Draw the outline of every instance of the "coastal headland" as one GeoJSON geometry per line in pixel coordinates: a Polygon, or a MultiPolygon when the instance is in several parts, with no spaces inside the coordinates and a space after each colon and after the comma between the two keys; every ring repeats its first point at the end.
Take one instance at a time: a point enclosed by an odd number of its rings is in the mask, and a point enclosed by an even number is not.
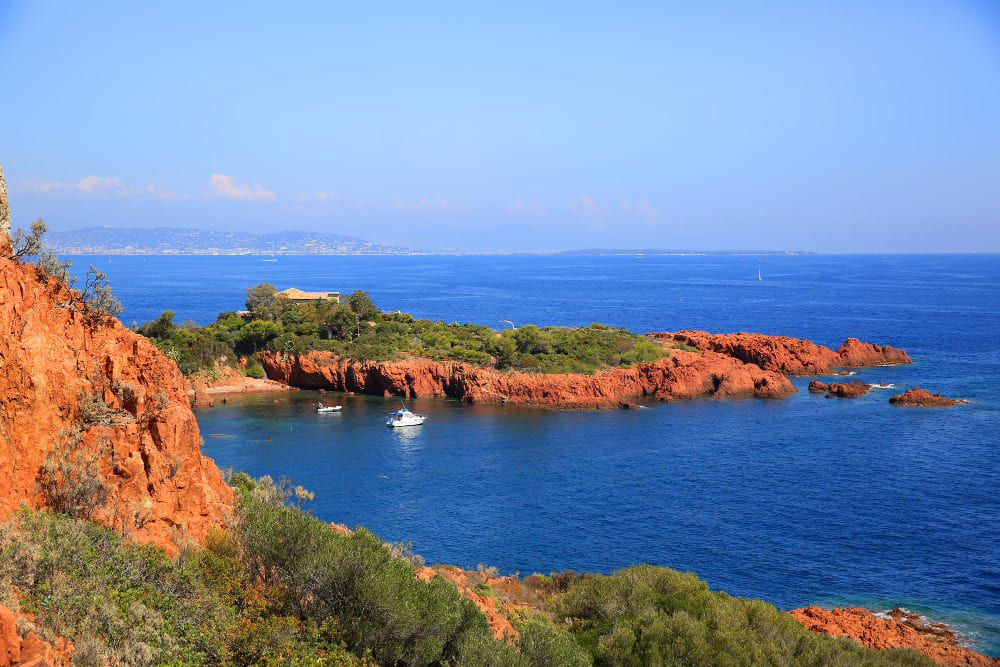
{"type": "Polygon", "coordinates": [[[628,407],[633,400],[671,401],[698,398],[780,398],[798,392],[786,375],[828,374],[838,367],[910,363],[910,357],[901,349],[860,341],[851,337],[835,351],[804,339],[748,333],[724,334],[684,331],[646,334],[663,345],[667,356],[628,368],[603,369],[592,374],[504,372],[460,362],[442,362],[418,359],[384,362],[356,360],[317,350],[293,356],[275,352],[263,352],[260,359],[268,378],[299,389],[319,389],[405,397],[448,396],[471,403],[493,402],[561,408],[628,407]]]}

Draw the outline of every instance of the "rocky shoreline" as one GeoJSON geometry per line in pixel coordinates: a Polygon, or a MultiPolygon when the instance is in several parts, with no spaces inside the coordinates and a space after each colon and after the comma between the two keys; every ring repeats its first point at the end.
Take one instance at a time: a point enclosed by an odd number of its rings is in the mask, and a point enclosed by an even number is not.
{"type": "Polygon", "coordinates": [[[826,609],[814,605],[789,611],[793,616],[809,630],[834,636],[845,636],[864,646],[881,650],[889,648],[907,648],[920,651],[940,663],[948,665],[980,667],[995,667],[1000,665],[1000,658],[990,657],[961,645],[961,638],[944,624],[930,622],[897,607],[883,616],[866,609],[857,607],[841,607],[826,609]]]}
{"type": "Polygon", "coordinates": [[[804,339],[748,333],[713,334],[697,331],[647,333],[663,345],[668,355],[656,361],[627,368],[606,369],[592,375],[504,372],[460,362],[442,362],[425,359],[377,362],[342,358],[328,352],[314,351],[299,355],[263,352],[260,359],[269,379],[300,389],[319,389],[375,395],[408,397],[447,396],[471,403],[503,403],[560,408],[629,407],[634,400],[672,401],[699,398],[782,398],[798,392],[787,376],[833,372],[838,367],[911,363],[910,357],[900,348],[863,342],[851,337],[836,351],[804,339]]]}

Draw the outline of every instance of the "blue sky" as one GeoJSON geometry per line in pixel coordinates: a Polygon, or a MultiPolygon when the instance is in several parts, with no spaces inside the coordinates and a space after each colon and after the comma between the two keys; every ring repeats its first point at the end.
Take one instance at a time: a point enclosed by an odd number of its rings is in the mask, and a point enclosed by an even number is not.
{"type": "Polygon", "coordinates": [[[477,250],[616,247],[796,249],[839,252],[1000,251],[1000,4],[992,1],[543,3],[272,3],[0,2],[0,158],[8,181],[15,224],[43,216],[54,230],[94,226],[168,226],[252,230],[305,229],[338,232],[410,247],[477,250]]]}

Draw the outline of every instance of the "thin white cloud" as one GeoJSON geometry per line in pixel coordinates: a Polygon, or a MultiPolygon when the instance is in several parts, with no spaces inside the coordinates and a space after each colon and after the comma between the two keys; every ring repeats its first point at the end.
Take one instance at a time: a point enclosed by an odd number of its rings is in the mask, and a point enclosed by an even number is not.
{"type": "Polygon", "coordinates": [[[73,187],[78,190],[86,193],[111,191],[120,194],[132,194],[132,189],[125,186],[119,177],[103,177],[92,175],[83,178],[73,187]]]}
{"type": "Polygon", "coordinates": [[[298,193],[297,199],[301,201],[336,201],[340,199],[336,192],[332,191],[321,191],[319,192],[310,193],[302,192],[298,193]]]}
{"type": "Polygon", "coordinates": [[[547,207],[543,204],[536,202],[527,201],[521,198],[517,198],[516,200],[507,206],[507,211],[512,214],[519,215],[535,212],[539,212],[547,210],[547,207]]]}
{"type": "Polygon", "coordinates": [[[46,193],[54,191],[73,188],[68,184],[56,181],[45,181],[36,178],[29,181],[25,181],[21,182],[21,186],[27,191],[39,193],[46,193]]]}
{"type": "Polygon", "coordinates": [[[155,198],[179,200],[188,198],[188,196],[179,194],[155,185],[149,185],[142,187],[128,186],[118,177],[105,177],[94,175],[89,175],[74,183],[68,183],[35,179],[21,183],[24,188],[32,192],[47,193],[62,191],[90,194],[112,194],[118,196],[130,196],[144,194],[155,198]]]}
{"type": "Polygon", "coordinates": [[[153,185],[148,185],[143,188],[143,192],[149,196],[154,198],[172,200],[177,200],[175,201],[190,199],[191,195],[181,194],[153,185]]]}
{"type": "Polygon", "coordinates": [[[660,219],[660,212],[650,204],[647,198],[642,198],[634,202],[630,201],[623,201],[619,202],[619,207],[627,213],[636,215],[650,222],[654,222],[660,219]]]}
{"type": "Polygon", "coordinates": [[[237,184],[233,177],[215,172],[210,179],[210,184],[215,195],[228,199],[237,200],[247,200],[271,202],[277,201],[277,196],[272,192],[256,184],[252,187],[247,184],[237,184]]]}
{"type": "Polygon", "coordinates": [[[454,210],[465,210],[464,206],[460,204],[456,205],[451,205],[444,197],[426,198],[415,201],[410,201],[397,196],[391,201],[391,207],[398,210],[409,211],[419,211],[428,212],[454,210]]]}
{"type": "Polygon", "coordinates": [[[607,213],[607,209],[598,205],[592,197],[588,195],[584,195],[571,203],[571,208],[585,213],[598,214],[607,213]]]}

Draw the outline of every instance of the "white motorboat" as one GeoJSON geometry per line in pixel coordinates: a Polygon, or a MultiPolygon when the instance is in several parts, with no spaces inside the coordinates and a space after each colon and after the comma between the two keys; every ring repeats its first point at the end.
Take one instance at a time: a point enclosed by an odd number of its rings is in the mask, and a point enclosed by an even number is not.
{"type": "Polygon", "coordinates": [[[414,426],[423,424],[427,417],[426,415],[417,415],[404,407],[399,410],[385,417],[385,422],[386,426],[393,427],[414,426]]]}
{"type": "Polygon", "coordinates": [[[318,403],[317,412],[320,413],[333,412],[337,412],[342,410],[342,405],[330,406],[325,406],[321,403],[318,403]]]}

